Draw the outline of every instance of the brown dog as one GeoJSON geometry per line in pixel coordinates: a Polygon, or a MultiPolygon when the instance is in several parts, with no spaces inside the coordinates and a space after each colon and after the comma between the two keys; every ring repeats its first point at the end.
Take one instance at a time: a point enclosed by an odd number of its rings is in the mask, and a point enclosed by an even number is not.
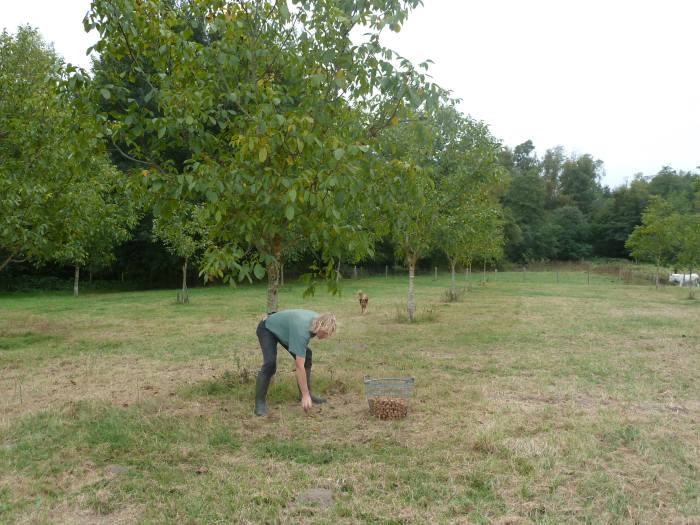
{"type": "Polygon", "coordinates": [[[369,301],[368,295],[364,293],[361,291],[358,292],[358,297],[361,308],[361,314],[362,314],[366,313],[368,305],[368,299],[369,301]]]}

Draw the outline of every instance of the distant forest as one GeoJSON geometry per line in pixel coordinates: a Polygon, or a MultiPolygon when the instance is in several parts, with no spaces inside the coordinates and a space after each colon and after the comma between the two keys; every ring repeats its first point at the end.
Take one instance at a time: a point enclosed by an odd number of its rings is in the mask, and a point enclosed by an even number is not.
{"type": "Polygon", "coordinates": [[[505,254],[507,259],[514,262],[526,262],[548,260],[578,260],[590,257],[627,258],[631,255],[625,247],[625,242],[635,226],[641,224],[642,213],[653,195],[663,198],[681,215],[697,212],[700,205],[696,196],[700,188],[700,175],[692,172],[677,171],[666,165],[654,176],[635,175],[629,183],[613,189],[601,185],[603,162],[587,154],[567,157],[562,147],[548,149],[541,160],[534,155],[534,146],[530,140],[511,149],[505,148],[502,154],[502,162],[511,177],[502,199],[506,221],[505,234],[505,254]]]}

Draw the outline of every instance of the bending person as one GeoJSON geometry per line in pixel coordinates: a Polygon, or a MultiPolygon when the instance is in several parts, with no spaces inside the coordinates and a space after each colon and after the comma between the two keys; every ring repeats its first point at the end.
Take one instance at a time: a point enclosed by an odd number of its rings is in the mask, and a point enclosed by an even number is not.
{"type": "Polygon", "coordinates": [[[332,313],[319,314],[310,310],[296,309],[290,309],[271,314],[264,320],[260,322],[256,330],[263,356],[263,364],[256,380],[255,401],[255,414],[259,416],[265,415],[267,411],[266,397],[270,382],[276,371],[277,347],[278,342],[291,354],[295,362],[295,372],[301,396],[301,404],[304,411],[308,411],[314,404],[326,403],[326,400],[311,394],[311,380],[312,352],[308,345],[311,338],[316,337],[321,340],[330,337],[336,331],[336,318],[332,313]]]}

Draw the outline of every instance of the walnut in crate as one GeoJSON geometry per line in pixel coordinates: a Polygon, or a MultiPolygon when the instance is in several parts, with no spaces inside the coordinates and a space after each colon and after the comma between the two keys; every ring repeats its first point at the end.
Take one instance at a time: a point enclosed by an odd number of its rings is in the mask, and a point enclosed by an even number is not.
{"type": "Polygon", "coordinates": [[[408,402],[405,398],[387,397],[374,397],[369,399],[369,406],[370,414],[382,420],[391,419],[401,419],[407,416],[408,410],[408,402]]]}

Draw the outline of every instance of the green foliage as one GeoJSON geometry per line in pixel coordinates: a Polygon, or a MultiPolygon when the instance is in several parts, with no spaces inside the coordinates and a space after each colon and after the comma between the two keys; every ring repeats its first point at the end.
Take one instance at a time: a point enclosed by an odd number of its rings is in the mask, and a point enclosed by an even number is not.
{"type": "Polygon", "coordinates": [[[154,235],[163,242],[169,252],[185,260],[190,260],[206,246],[207,225],[202,218],[202,206],[188,206],[183,205],[180,209],[162,219],[155,218],[153,224],[154,235]]]}
{"type": "Polygon", "coordinates": [[[93,269],[108,267],[114,260],[114,248],[131,237],[131,229],[136,225],[140,212],[138,197],[132,193],[129,182],[122,172],[117,170],[102,157],[95,164],[96,173],[84,176],[84,182],[89,188],[81,187],[76,190],[75,198],[80,202],[81,206],[73,211],[71,215],[65,217],[64,223],[59,225],[63,230],[64,242],[51,257],[56,261],[78,266],[88,266],[93,269]]]}
{"type": "Polygon", "coordinates": [[[635,227],[625,244],[633,257],[642,261],[651,261],[658,266],[667,261],[672,257],[679,233],[677,229],[670,204],[658,197],[652,197],[649,206],[642,215],[642,224],[635,227]]]}
{"type": "MultiPolygon", "coordinates": [[[[510,260],[518,261],[548,258],[551,242],[546,238],[545,229],[547,194],[547,181],[539,175],[539,162],[534,153],[534,146],[530,140],[510,150],[506,148],[501,155],[501,163],[509,174],[508,186],[502,197],[504,212],[505,252],[510,260]]],[[[558,188],[558,179],[549,183],[558,188]]]]}
{"type": "Polygon", "coordinates": [[[431,103],[443,93],[412,65],[379,44],[379,33],[386,25],[396,31],[418,0],[297,2],[292,12],[285,3],[253,0],[230,4],[214,0],[200,0],[182,4],[156,0],[95,0],[85,22],[86,29],[96,29],[101,37],[95,47],[105,64],[95,72],[105,110],[101,116],[112,142],[130,158],[148,167],[144,180],[153,202],[155,215],[167,220],[183,201],[199,204],[209,240],[202,262],[203,275],[225,279],[258,277],[263,266],[273,287],[284,256],[302,251],[315,252],[325,262],[342,253],[364,256],[371,253],[378,206],[373,201],[381,198],[370,152],[377,133],[390,124],[399,109],[431,103]],[[361,24],[368,32],[362,42],[352,42],[349,32],[361,24]]]}
{"type": "Polygon", "coordinates": [[[599,180],[601,176],[602,168],[602,161],[593,159],[592,155],[586,154],[579,157],[573,157],[564,162],[560,178],[560,199],[563,203],[574,205],[580,209],[583,213],[587,214],[593,209],[593,205],[600,192],[599,180]]]}
{"type": "Polygon", "coordinates": [[[13,260],[28,259],[37,263],[53,260],[77,265],[108,262],[114,245],[126,238],[128,230],[135,220],[135,208],[127,197],[123,182],[107,161],[91,109],[78,88],[78,77],[67,78],[71,71],[34,30],[28,27],[19,27],[15,36],[4,31],[0,37],[0,179],[0,206],[3,210],[3,221],[0,227],[0,270],[13,260]]]}
{"type": "Polygon", "coordinates": [[[503,186],[505,172],[498,162],[499,143],[493,138],[485,125],[459,114],[452,108],[445,108],[438,114],[434,158],[440,212],[437,218],[436,244],[445,253],[452,268],[457,264],[469,265],[477,256],[483,260],[498,260],[502,253],[503,234],[502,229],[502,210],[497,198],[503,186]]]}
{"type": "Polygon", "coordinates": [[[600,186],[600,178],[603,171],[602,162],[588,155],[566,157],[562,146],[547,150],[542,161],[535,156],[533,143],[527,141],[511,150],[506,148],[501,152],[500,161],[509,173],[509,184],[502,198],[504,209],[505,252],[511,261],[530,262],[553,259],[574,260],[590,256],[627,257],[629,253],[625,243],[635,227],[642,222],[642,213],[652,196],[663,197],[669,204],[671,210],[684,214],[699,210],[696,195],[700,184],[698,174],[673,170],[667,166],[651,178],[637,173],[629,183],[612,190],[600,186]]]}
{"type": "Polygon", "coordinates": [[[628,186],[621,186],[604,198],[592,214],[590,219],[591,231],[591,240],[595,253],[612,257],[624,258],[629,256],[629,252],[625,245],[627,239],[637,225],[641,224],[643,211],[647,207],[650,197],[650,184],[643,177],[639,176],[634,178],[628,186]]]}
{"type": "MultiPolygon", "coordinates": [[[[676,215],[674,218],[677,251],[675,255],[675,261],[684,272],[687,268],[687,273],[691,274],[700,267],[700,213],[692,213],[694,214],[676,215]]],[[[689,284],[688,289],[690,298],[694,298],[694,290],[695,286],[689,284]]]]}
{"type": "Polygon", "coordinates": [[[587,242],[589,238],[589,226],[585,216],[580,209],[574,206],[563,206],[554,210],[551,214],[550,219],[551,228],[547,231],[551,233],[550,242],[550,247],[553,258],[561,260],[581,260],[591,255],[591,245],[587,242]]]}
{"type": "Polygon", "coordinates": [[[503,171],[498,164],[499,145],[491,135],[485,125],[462,115],[452,105],[445,105],[434,112],[412,113],[407,111],[397,125],[383,132],[381,153],[391,180],[387,192],[389,196],[386,215],[396,251],[409,267],[409,284],[407,308],[408,319],[412,320],[415,313],[413,275],[418,260],[434,248],[445,252],[452,268],[459,262],[467,263],[476,255],[497,259],[502,245],[502,236],[500,228],[500,208],[495,197],[502,183],[503,171]]]}

